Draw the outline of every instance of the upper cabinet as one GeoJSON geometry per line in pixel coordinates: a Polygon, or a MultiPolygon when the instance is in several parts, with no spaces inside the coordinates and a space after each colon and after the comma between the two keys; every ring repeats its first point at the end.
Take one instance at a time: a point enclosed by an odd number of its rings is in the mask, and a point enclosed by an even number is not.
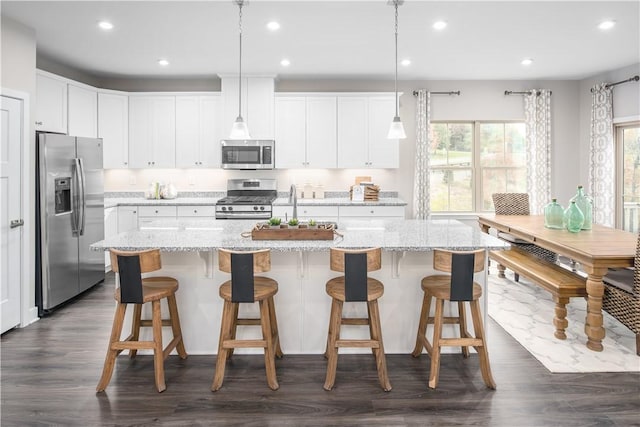
{"type": "Polygon", "coordinates": [[[128,150],[129,149],[128,138],[129,127],[128,122],[128,95],[120,93],[102,91],[98,93],[98,137],[103,138],[103,161],[105,169],[128,168],[129,157],[128,150]]]}
{"type": "Polygon", "coordinates": [[[51,74],[38,70],[36,73],[36,106],[35,129],[38,131],[45,131],[63,133],[67,133],[67,81],[51,74]]]}
{"type": "Polygon", "coordinates": [[[220,140],[222,136],[222,106],[221,97],[217,95],[208,95],[206,96],[176,96],[176,147],[180,147],[176,151],[176,168],[220,168],[220,140]]]}
{"type": "Polygon", "coordinates": [[[336,125],[336,96],[284,96],[275,98],[275,114],[276,168],[337,168],[336,125]]]}
{"type": "Polygon", "coordinates": [[[85,85],[75,84],[68,84],[68,134],[73,136],[93,138],[97,137],[98,120],[97,113],[97,104],[98,102],[96,89],[85,85]]]}
{"type": "Polygon", "coordinates": [[[370,96],[339,96],[337,101],[338,117],[337,143],[338,149],[338,168],[399,168],[399,144],[398,140],[386,138],[389,126],[395,114],[395,98],[391,95],[374,95],[370,96]]]}
{"type": "Polygon", "coordinates": [[[175,159],[176,135],[175,96],[155,95],[130,95],[129,100],[129,167],[134,168],[173,168],[176,164],[175,159]]]}
{"type": "MultiPolygon", "coordinates": [[[[242,91],[241,95],[242,103],[242,115],[253,139],[274,139],[274,78],[268,77],[249,77],[242,79],[242,91]]],[[[223,111],[222,130],[222,135],[226,137],[238,115],[239,89],[239,79],[235,77],[222,77],[221,82],[223,111]]]]}

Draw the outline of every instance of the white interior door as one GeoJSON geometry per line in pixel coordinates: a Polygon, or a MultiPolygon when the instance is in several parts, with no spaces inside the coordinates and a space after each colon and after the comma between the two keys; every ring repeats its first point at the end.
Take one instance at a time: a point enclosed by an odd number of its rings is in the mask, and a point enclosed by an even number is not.
{"type": "Polygon", "coordinates": [[[1,118],[0,127],[1,140],[0,147],[0,294],[0,334],[20,324],[20,296],[22,277],[22,246],[23,242],[22,211],[21,156],[22,130],[22,101],[12,98],[2,96],[0,111],[1,118]]]}

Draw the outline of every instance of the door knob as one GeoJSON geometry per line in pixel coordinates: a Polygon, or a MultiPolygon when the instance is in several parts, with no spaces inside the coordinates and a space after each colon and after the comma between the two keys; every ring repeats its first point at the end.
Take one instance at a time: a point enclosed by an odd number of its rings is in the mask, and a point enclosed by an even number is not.
{"type": "Polygon", "coordinates": [[[20,227],[24,225],[24,220],[20,219],[18,220],[12,220],[10,223],[10,228],[15,228],[20,227]]]}

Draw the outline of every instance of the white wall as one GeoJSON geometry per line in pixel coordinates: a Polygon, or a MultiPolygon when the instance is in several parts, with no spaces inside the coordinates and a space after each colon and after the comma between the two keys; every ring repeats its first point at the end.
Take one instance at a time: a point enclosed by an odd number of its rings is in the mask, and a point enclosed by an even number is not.
{"type": "MultiPolygon", "coordinates": [[[[32,125],[35,114],[35,86],[36,46],[35,31],[17,22],[2,16],[0,29],[1,51],[0,62],[1,66],[0,79],[0,87],[29,94],[30,118],[27,140],[33,148],[35,143],[35,131],[32,125]]],[[[30,309],[35,306],[35,257],[29,257],[25,262],[29,263],[29,276],[23,279],[22,287],[28,291],[23,293],[28,301],[22,301],[23,314],[23,323],[28,323],[34,319],[27,318],[28,314],[24,312],[26,307],[30,309]]],[[[35,239],[35,189],[33,185],[25,189],[29,198],[29,212],[23,212],[25,221],[29,222],[25,238],[32,243],[35,239]]],[[[35,176],[35,155],[26,161],[31,178],[35,176]]],[[[32,155],[35,150],[31,150],[32,155]]]]}

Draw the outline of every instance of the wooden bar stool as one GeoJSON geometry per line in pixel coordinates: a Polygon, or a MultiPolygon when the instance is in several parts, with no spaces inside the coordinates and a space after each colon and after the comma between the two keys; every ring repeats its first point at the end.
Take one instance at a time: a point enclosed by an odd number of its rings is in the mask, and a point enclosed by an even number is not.
{"type": "Polygon", "coordinates": [[[479,302],[482,292],[481,286],[473,281],[473,274],[484,270],[485,250],[458,252],[439,250],[434,250],[433,266],[435,270],[450,273],[450,275],[431,275],[422,279],[421,284],[424,294],[417,335],[416,344],[412,354],[415,358],[420,356],[424,347],[431,358],[429,388],[437,388],[439,374],[441,346],[461,346],[464,357],[469,357],[468,347],[473,346],[478,352],[483,379],[488,388],[495,389],[496,385],[492,377],[479,302]],[[442,338],[442,324],[459,324],[460,332],[460,338],[442,338]],[[458,316],[445,317],[443,309],[444,301],[456,301],[458,306],[458,316]],[[471,336],[467,331],[465,305],[469,301],[474,325],[475,337],[471,336]],[[428,341],[425,335],[428,324],[434,324],[433,345],[428,341]],[[435,317],[429,317],[430,307],[432,296],[436,299],[435,317]]]}
{"type": "Polygon", "coordinates": [[[345,272],[344,276],[333,278],[326,283],[326,292],[332,298],[332,302],[326,351],[325,355],[328,359],[326,378],[324,389],[328,391],[334,387],[338,357],[338,348],[345,347],[371,348],[376,360],[379,381],[382,388],[386,391],[390,391],[392,387],[388,379],[377,300],[384,294],[384,288],[382,282],[367,276],[367,272],[381,270],[381,248],[375,248],[356,250],[349,250],[334,248],[330,249],[330,270],[340,272],[345,272]],[[340,339],[340,331],[341,325],[369,325],[370,339],[340,339]],[[366,302],[368,314],[367,318],[343,318],[342,311],[344,302],[366,302]]]}
{"type": "Polygon", "coordinates": [[[175,347],[182,360],[187,357],[183,341],[175,295],[179,285],[177,280],[171,277],[156,277],[142,278],[141,274],[161,270],[161,258],[159,249],[140,251],[122,251],[110,249],[112,269],[119,275],[120,286],[115,290],[115,298],[118,303],[116,310],[110,339],[102,375],[96,390],[100,392],[105,390],[111,379],[117,355],[124,350],[129,350],[130,357],[135,358],[138,349],[151,349],[154,353],[155,384],[160,393],[166,389],[164,374],[164,361],[175,347]],[[126,339],[120,340],[127,304],[134,304],[134,310],[131,333],[126,339]],[[140,327],[153,327],[153,341],[139,341],[140,327]],[[171,342],[163,349],[162,326],[171,326],[173,334],[171,342]],[[152,302],[152,320],[141,320],[142,304],[152,302]],[[164,297],[168,301],[170,318],[163,321],[161,313],[161,301],[164,297]]]}
{"type": "Polygon", "coordinates": [[[267,381],[269,387],[276,391],[279,387],[276,376],[275,357],[281,358],[283,354],[280,346],[275,307],[273,297],[278,292],[278,283],[273,279],[254,275],[254,273],[263,273],[271,270],[270,249],[241,252],[218,249],[219,270],[231,274],[231,279],[223,283],[219,289],[220,297],[224,299],[224,304],[215,373],[211,388],[212,391],[217,391],[222,387],[227,359],[232,356],[234,348],[263,348],[267,381]],[[240,340],[236,339],[237,325],[247,325],[262,326],[262,339],[254,339],[240,340]],[[238,318],[239,304],[258,302],[260,309],[260,319],[238,318]]]}

